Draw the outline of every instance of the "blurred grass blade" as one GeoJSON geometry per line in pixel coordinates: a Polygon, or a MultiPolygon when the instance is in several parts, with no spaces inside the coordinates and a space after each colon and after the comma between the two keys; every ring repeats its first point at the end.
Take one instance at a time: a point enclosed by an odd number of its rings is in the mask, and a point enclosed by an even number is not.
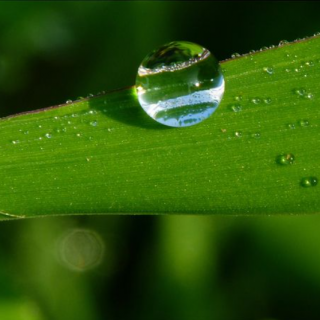
{"type": "Polygon", "coordinates": [[[316,186],[320,173],[319,125],[320,37],[315,37],[294,43],[224,62],[223,66],[226,83],[226,91],[222,104],[211,118],[198,125],[180,129],[174,129],[162,126],[146,116],[138,104],[134,87],[35,112],[2,119],[0,125],[0,197],[0,210],[4,219],[9,217],[38,216],[65,214],[159,214],[163,213],[228,214],[317,213],[320,207],[320,185],[316,186]]]}

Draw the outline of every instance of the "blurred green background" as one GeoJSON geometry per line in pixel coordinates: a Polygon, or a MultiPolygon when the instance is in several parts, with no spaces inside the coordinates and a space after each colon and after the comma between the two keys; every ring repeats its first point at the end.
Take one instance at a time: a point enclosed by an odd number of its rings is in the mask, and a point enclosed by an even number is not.
{"type": "MultiPolygon", "coordinates": [[[[320,216],[237,217],[217,216],[157,216],[141,217],[88,216],[84,217],[64,217],[4,222],[0,223],[0,320],[99,320],[156,319],[193,320],[197,319],[240,320],[269,320],[320,319],[320,216]]],[[[146,54],[164,43],[175,40],[193,41],[206,47],[221,60],[228,59],[234,52],[244,53],[266,46],[311,35],[320,31],[320,3],[311,2],[19,2],[0,2],[0,110],[1,116],[63,103],[70,99],[133,85],[139,64],[146,54]]]]}

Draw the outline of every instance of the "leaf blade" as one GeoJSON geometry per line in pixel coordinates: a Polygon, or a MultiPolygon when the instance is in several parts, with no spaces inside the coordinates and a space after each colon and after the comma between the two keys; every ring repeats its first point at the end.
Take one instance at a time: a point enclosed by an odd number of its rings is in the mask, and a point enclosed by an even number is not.
{"type": "Polygon", "coordinates": [[[319,113],[317,109],[320,72],[320,41],[318,36],[307,40],[224,62],[226,86],[225,96],[217,111],[211,118],[196,126],[179,129],[167,128],[158,124],[145,115],[138,103],[134,87],[79,101],[59,107],[3,119],[0,123],[0,143],[2,156],[0,160],[0,212],[19,216],[41,216],[61,214],[159,214],[167,213],[218,214],[251,214],[312,213],[319,212],[319,188],[302,188],[300,182],[303,177],[320,176],[319,155],[319,113]],[[280,166],[276,160],[280,154],[293,153],[296,160],[292,166],[280,166]],[[297,88],[313,95],[312,99],[301,97],[296,92],[297,88]],[[231,107],[236,104],[241,105],[242,111],[234,112],[231,107]],[[309,126],[303,127],[298,123],[302,120],[308,120],[309,126]],[[289,124],[295,124],[296,129],[289,129],[289,124]],[[260,99],[259,104],[252,103],[253,99],[260,99]]]}

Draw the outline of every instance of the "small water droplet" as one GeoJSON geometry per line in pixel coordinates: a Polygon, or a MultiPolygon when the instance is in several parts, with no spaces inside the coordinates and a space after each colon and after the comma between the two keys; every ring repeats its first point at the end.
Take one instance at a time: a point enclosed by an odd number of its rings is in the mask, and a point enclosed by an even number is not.
{"type": "Polygon", "coordinates": [[[50,139],[52,136],[52,134],[48,133],[47,134],[46,132],[45,137],[50,139]]]}
{"type": "Polygon", "coordinates": [[[82,137],[82,134],[81,133],[77,133],[76,136],[78,137],[82,137]]]}
{"type": "Polygon", "coordinates": [[[90,93],[89,93],[87,97],[89,98],[94,97],[94,95],[90,93]]]}
{"type": "Polygon", "coordinates": [[[147,55],[139,67],[136,82],[136,87],[138,99],[145,112],[152,118],[161,124],[173,127],[184,127],[194,125],[201,122],[215,112],[222,98],[224,91],[224,80],[219,63],[208,50],[194,43],[178,41],[167,44],[147,55]]]}
{"type": "Polygon", "coordinates": [[[309,67],[314,66],[314,62],[311,60],[306,62],[305,61],[305,65],[309,67]]]}
{"type": "Polygon", "coordinates": [[[97,127],[98,123],[95,119],[95,121],[91,121],[90,124],[90,125],[95,127],[96,125],[97,127]]]}
{"type": "Polygon", "coordinates": [[[242,56],[238,53],[235,53],[231,55],[231,58],[237,58],[242,56]]]}
{"type": "Polygon", "coordinates": [[[261,103],[261,99],[259,98],[252,98],[251,101],[253,104],[260,104],[261,103]]]}
{"type": "Polygon", "coordinates": [[[269,96],[268,98],[264,98],[263,100],[265,104],[271,104],[272,102],[272,100],[269,96]]]}
{"type": "Polygon", "coordinates": [[[242,106],[239,104],[233,104],[235,105],[231,105],[231,107],[230,107],[232,111],[237,112],[243,111],[242,110],[242,106]]]}
{"type": "Polygon", "coordinates": [[[312,93],[308,93],[304,96],[308,99],[313,99],[314,97],[312,93]]]}
{"type": "Polygon", "coordinates": [[[289,43],[287,40],[282,40],[279,42],[279,46],[281,46],[285,45],[289,43]]]}
{"type": "Polygon", "coordinates": [[[289,129],[295,129],[296,128],[295,124],[291,123],[290,123],[287,125],[289,129]]]}
{"type": "Polygon", "coordinates": [[[17,144],[21,142],[18,140],[12,140],[12,144],[16,145],[17,144]]]}
{"type": "Polygon", "coordinates": [[[301,179],[301,186],[306,187],[304,188],[312,187],[316,186],[318,183],[318,179],[315,177],[305,177],[301,179]]]}
{"type": "Polygon", "coordinates": [[[265,67],[264,66],[263,71],[271,75],[274,73],[274,69],[271,67],[265,67]]]}
{"type": "Polygon", "coordinates": [[[69,100],[66,101],[66,104],[71,104],[73,101],[69,99],[69,100]]]}
{"type": "Polygon", "coordinates": [[[22,133],[26,135],[29,134],[29,131],[27,130],[28,131],[25,131],[22,133]]]}
{"type": "Polygon", "coordinates": [[[281,165],[292,165],[294,163],[294,159],[295,159],[293,154],[289,153],[288,154],[284,154],[280,155],[276,158],[276,162],[281,165]]]}
{"type": "Polygon", "coordinates": [[[38,125],[39,128],[42,128],[42,125],[38,125]]]}
{"type": "Polygon", "coordinates": [[[242,137],[242,132],[238,131],[237,130],[234,134],[235,136],[239,138],[242,137]]]}
{"type": "Polygon", "coordinates": [[[302,127],[306,127],[309,126],[309,121],[305,119],[301,119],[303,120],[299,120],[298,124],[302,127]]]}
{"type": "Polygon", "coordinates": [[[258,132],[253,133],[251,136],[253,137],[251,138],[259,139],[261,136],[262,135],[258,132]]]}
{"type": "Polygon", "coordinates": [[[240,94],[239,96],[235,96],[234,99],[236,101],[242,101],[242,97],[240,94]]]}

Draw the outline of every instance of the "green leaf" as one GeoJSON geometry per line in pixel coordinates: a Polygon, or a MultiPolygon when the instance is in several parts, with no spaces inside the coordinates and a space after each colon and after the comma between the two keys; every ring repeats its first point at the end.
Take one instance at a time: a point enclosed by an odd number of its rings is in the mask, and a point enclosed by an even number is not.
{"type": "Polygon", "coordinates": [[[139,106],[134,87],[35,112],[2,119],[0,125],[0,207],[3,217],[24,217],[64,214],[165,214],[180,213],[203,214],[252,214],[315,213],[320,211],[320,186],[315,178],[320,178],[319,124],[320,38],[314,37],[303,41],[285,45],[223,62],[226,85],[226,90],[223,101],[213,116],[199,125],[176,129],[162,126],[148,117],[139,106]],[[302,186],[303,178],[313,178],[309,187],[302,186]]]}

